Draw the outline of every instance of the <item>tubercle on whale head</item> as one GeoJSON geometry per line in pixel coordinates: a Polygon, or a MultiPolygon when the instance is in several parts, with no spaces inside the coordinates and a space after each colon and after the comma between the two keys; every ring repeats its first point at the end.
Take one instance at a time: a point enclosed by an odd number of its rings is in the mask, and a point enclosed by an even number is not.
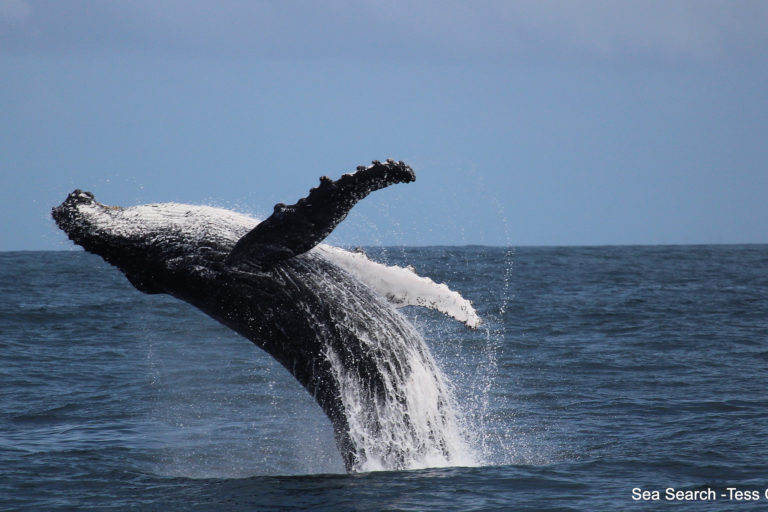
{"type": "Polygon", "coordinates": [[[71,214],[78,204],[89,204],[95,202],[95,198],[92,192],[85,192],[80,189],[76,189],[70,193],[62,204],[52,208],[52,215],[57,224],[61,229],[65,229],[67,226],[66,221],[70,219],[71,214]]]}

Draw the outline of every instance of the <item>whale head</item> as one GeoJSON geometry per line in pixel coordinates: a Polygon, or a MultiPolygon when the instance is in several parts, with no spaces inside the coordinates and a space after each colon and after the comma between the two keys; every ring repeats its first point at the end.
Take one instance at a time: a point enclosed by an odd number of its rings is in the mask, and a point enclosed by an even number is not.
{"type": "Polygon", "coordinates": [[[94,194],[77,189],[68,195],[64,202],[51,210],[56,223],[71,240],[89,252],[102,256],[105,260],[121,269],[136,288],[147,293],[162,293],[168,291],[163,283],[171,279],[179,279],[179,272],[200,271],[222,264],[237,240],[254,227],[259,221],[248,216],[219,208],[171,203],[161,203],[127,207],[108,206],[95,200],[94,194]]]}

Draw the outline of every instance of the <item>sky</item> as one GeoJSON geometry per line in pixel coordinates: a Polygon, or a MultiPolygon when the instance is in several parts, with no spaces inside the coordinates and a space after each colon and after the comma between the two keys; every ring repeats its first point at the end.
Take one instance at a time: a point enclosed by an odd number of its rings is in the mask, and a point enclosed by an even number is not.
{"type": "Polygon", "coordinates": [[[50,209],[76,188],[92,191],[100,202],[121,206],[170,201],[219,206],[265,218],[276,202],[294,203],[325,175],[335,178],[375,159],[404,160],[415,169],[417,181],[378,191],[359,203],[328,241],[344,245],[558,245],[768,243],[768,2],[735,0],[551,1],[378,1],[92,0],[0,0],[0,250],[60,250],[74,247],[50,220],[50,209]]]}

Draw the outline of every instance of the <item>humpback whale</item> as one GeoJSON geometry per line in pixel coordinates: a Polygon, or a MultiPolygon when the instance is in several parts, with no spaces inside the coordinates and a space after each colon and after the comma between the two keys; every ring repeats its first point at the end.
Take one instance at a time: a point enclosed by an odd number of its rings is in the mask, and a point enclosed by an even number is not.
{"type": "Polygon", "coordinates": [[[330,420],[347,471],[473,464],[473,455],[465,438],[449,387],[420,335],[396,308],[408,305],[434,308],[474,328],[480,321],[470,302],[445,285],[417,275],[413,269],[376,263],[363,254],[321,244],[360,199],[388,185],[415,181],[415,174],[407,164],[390,160],[362,166],[336,180],[321,176],[320,184],[293,205],[277,204],[269,217],[261,222],[245,215],[213,207],[166,203],[126,207],[108,206],[96,201],[93,193],[76,190],[51,212],[54,220],[72,241],[117,267],[137,290],[150,294],[165,293],[189,303],[256,344],[283,365],[314,398],[330,420]]]}

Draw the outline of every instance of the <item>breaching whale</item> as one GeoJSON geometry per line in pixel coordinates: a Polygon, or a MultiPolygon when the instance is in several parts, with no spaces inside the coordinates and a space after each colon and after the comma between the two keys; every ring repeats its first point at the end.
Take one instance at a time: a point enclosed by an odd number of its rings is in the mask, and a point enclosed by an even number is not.
{"type": "Polygon", "coordinates": [[[375,162],[335,181],[323,176],[319,185],[293,205],[277,204],[271,216],[261,222],[245,215],[218,208],[168,203],[123,207],[107,206],[96,201],[92,193],[76,190],[51,212],[55,221],[71,240],[120,269],[136,289],[149,294],[166,293],[189,303],[255,343],[284,366],[316,400],[333,425],[336,442],[347,471],[473,464],[473,456],[462,433],[447,383],[418,332],[395,308],[407,305],[425,306],[441,311],[474,328],[480,321],[470,302],[445,285],[417,275],[411,268],[382,265],[360,253],[320,244],[357,202],[375,190],[416,179],[413,170],[402,162],[375,162]]]}

